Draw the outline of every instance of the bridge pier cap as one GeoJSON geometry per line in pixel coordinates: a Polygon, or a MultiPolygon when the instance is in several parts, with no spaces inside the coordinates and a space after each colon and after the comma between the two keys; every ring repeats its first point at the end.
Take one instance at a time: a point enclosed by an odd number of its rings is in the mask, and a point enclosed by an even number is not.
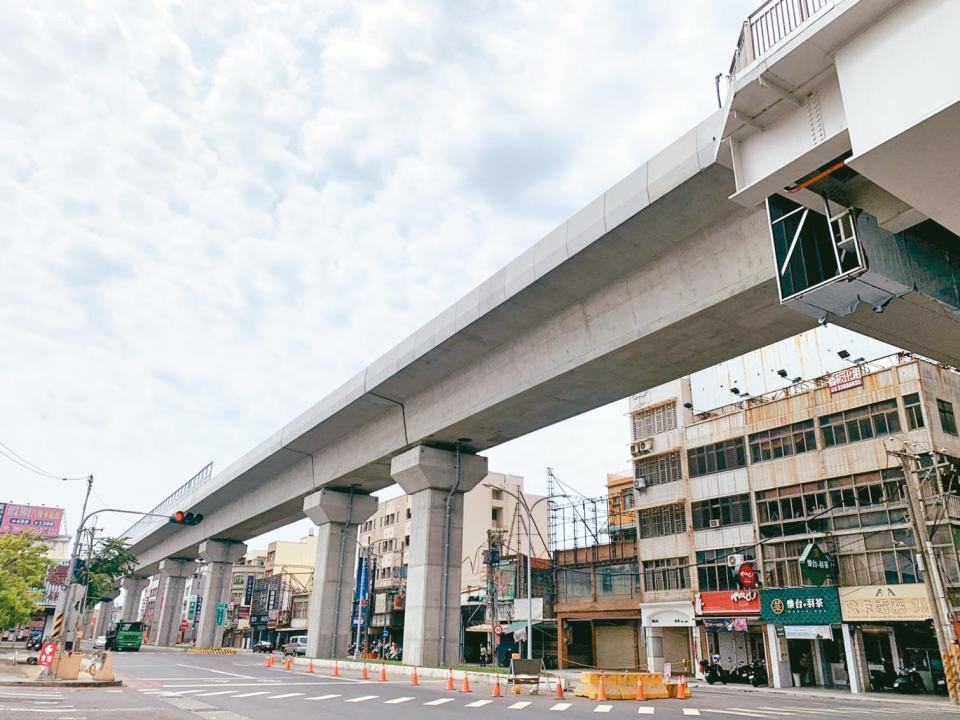
{"type": "MultiPolygon", "coordinates": [[[[411,495],[426,489],[451,490],[457,482],[457,452],[424,446],[418,446],[392,458],[391,464],[391,476],[399,484],[406,494],[411,495]]],[[[460,466],[460,482],[456,492],[464,493],[470,491],[487,476],[487,458],[467,453],[461,452],[459,456],[460,466]]]]}
{"type": "Polygon", "coordinates": [[[318,526],[334,523],[342,525],[357,525],[365,521],[376,512],[378,505],[377,498],[364,493],[330,489],[324,488],[304,498],[303,505],[303,513],[318,526]]]}
{"type": "Polygon", "coordinates": [[[168,578],[187,578],[192,576],[198,567],[196,562],[190,559],[176,558],[168,558],[161,561],[159,565],[159,572],[163,574],[168,578]]]}
{"type": "Polygon", "coordinates": [[[243,558],[247,550],[247,546],[240,542],[229,540],[208,540],[201,543],[199,547],[199,556],[208,563],[227,563],[232,564],[243,558]]]}

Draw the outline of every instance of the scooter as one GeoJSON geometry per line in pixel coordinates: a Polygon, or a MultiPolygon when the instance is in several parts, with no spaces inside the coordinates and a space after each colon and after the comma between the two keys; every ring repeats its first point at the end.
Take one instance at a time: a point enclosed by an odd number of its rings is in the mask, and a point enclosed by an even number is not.
{"type": "Polygon", "coordinates": [[[709,685],[712,685],[719,681],[722,684],[726,684],[728,680],[728,675],[717,662],[710,662],[701,659],[700,664],[701,671],[709,685]]]}
{"type": "Polygon", "coordinates": [[[750,684],[754,687],[768,686],[768,676],[765,663],[759,660],[755,660],[752,664],[749,679],[750,684]]]}
{"type": "Polygon", "coordinates": [[[921,676],[915,667],[903,667],[894,680],[893,685],[893,690],[900,693],[907,694],[926,694],[928,690],[921,676]]]}

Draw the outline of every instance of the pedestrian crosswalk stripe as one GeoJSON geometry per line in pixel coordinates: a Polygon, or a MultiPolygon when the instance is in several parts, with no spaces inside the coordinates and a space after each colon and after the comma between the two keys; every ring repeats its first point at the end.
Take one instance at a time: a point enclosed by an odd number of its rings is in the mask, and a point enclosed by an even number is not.
{"type": "Polygon", "coordinates": [[[549,709],[552,711],[564,711],[571,707],[571,703],[563,702],[556,704],[549,709]]]}
{"type": "Polygon", "coordinates": [[[492,702],[492,700],[479,700],[466,704],[466,707],[471,708],[482,707],[492,702]]]}
{"type": "Polygon", "coordinates": [[[416,699],[413,697],[401,697],[385,701],[385,704],[399,704],[407,702],[416,699]]]}
{"type": "Polygon", "coordinates": [[[744,717],[767,718],[775,716],[770,711],[762,712],[756,712],[749,710],[735,708],[727,709],[704,708],[705,711],[729,715],[734,715],[744,717]]]}
{"type": "Polygon", "coordinates": [[[273,695],[265,699],[273,700],[277,699],[281,699],[305,695],[301,692],[295,692],[293,693],[289,693],[277,695],[273,695]]]}
{"type": "MultiPolygon", "coordinates": [[[[761,712],[760,717],[772,715],[777,716],[784,716],[786,717],[797,716],[797,712],[785,710],[778,708],[769,708],[771,709],[766,709],[761,712]]],[[[750,708],[732,707],[731,710],[739,711],[747,713],[754,712],[755,708],[750,708]]]]}
{"type": "Polygon", "coordinates": [[[424,705],[429,706],[437,706],[445,704],[453,701],[453,698],[442,698],[424,703],[424,705]]]}
{"type": "Polygon", "coordinates": [[[356,703],[363,702],[374,699],[378,697],[377,695],[364,695],[366,696],[361,696],[345,700],[345,702],[352,703],[356,703]]]}
{"type": "Polygon", "coordinates": [[[261,691],[257,692],[253,692],[236,695],[235,698],[244,698],[265,695],[270,695],[269,691],[261,691]]]}
{"type": "Polygon", "coordinates": [[[304,699],[311,700],[324,700],[336,698],[341,697],[341,694],[327,694],[306,698],[304,699]]]}
{"type": "Polygon", "coordinates": [[[597,705],[594,710],[595,713],[609,713],[612,709],[613,705],[597,705]]]}
{"type": "MultiPolygon", "coordinates": [[[[638,714],[654,714],[655,706],[642,705],[638,707],[638,714]]],[[[700,713],[695,713],[698,714],[700,713]]]]}
{"type": "Polygon", "coordinates": [[[236,692],[236,690],[224,690],[221,691],[206,693],[197,696],[200,697],[208,697],[224,695],[232,694],[236,692]]]}
{"type": "Polygon", "coordinates": [[[688,716],[700,716],[701,714],[699,710],[695,708],[683,708],[683,715],[688,716]]]}
{"type": "Polygon", "coordinates": [[[508,707],[508,709],[522,709],[530,705],[531,703],[527,701],[519,701],[521,702],[516,702],[508,707]]]}

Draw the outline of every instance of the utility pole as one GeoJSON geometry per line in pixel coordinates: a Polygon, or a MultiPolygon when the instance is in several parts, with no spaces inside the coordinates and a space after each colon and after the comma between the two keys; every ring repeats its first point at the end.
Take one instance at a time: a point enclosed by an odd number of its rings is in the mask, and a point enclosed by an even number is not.
{"type": "MultiPolygon", "coordinates": [[[[56,616],[60,615],[64,631],[63,644],[65,650],[72,650],[75,642],[77,620],[74,611],[74,603],[73,596],[76,561],[79,554],[87,507],[92,488],[94,477],[91,475],[86,478],[87,484],[86,493],[81,512],[67,574],[67,586],[63,596],[63,604],[55,615],[55,628],[61,623],[56,622],[56,616]]],[[[55,632],[53,639],[55,641],[60,639],[55,632]]]]}
{"type": "Polygon", "coordinates": [[[487,549],[485,553],[487,588],[487,599],[489,623],[491,627],[491,638],[490,642],[491,654],[495,656],[496,649],[499,644],[500,637],[494,632],[494,628],[497,624],[498,619],[497,612],[497,589],[495,579],[495,563],[499,562],[500,554],[500,530],[487,529],[487,549]]]}
{"type": "Polygon", "coordinates": [[[951,704],[960,704],[960,691],[958,673],[960,669],[960,650],[951,617],[951,613],[945,594],[940,564],[934,549],[928,524],[927,504],[937,505],[946,502],[943,491],[943,475],[945,469],[952,466],[937,453],[925,453],[933,463],[925,466],[921,465],[922,455],[905,443],[902,450],[887,450],[888,455],[897,457],[901,464],[905,476],[908,513],[913,530],[919,556],[922,561],[924,582],[933,619],[935,634],[944,668],[945,678],[951,704]],[[924,483],[929,485],[930,492],[925,496],[924,483]]]}

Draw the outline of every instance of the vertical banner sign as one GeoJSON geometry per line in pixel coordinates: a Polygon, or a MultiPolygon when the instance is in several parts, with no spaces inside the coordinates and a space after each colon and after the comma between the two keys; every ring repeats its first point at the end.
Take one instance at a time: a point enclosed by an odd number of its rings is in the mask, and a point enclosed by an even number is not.
{"type": "Polygon", "coordinates": [[[255,576],[253,575],[247,575],[246,582],[243,605],[251,605],[253,592],[255,576]]]}

